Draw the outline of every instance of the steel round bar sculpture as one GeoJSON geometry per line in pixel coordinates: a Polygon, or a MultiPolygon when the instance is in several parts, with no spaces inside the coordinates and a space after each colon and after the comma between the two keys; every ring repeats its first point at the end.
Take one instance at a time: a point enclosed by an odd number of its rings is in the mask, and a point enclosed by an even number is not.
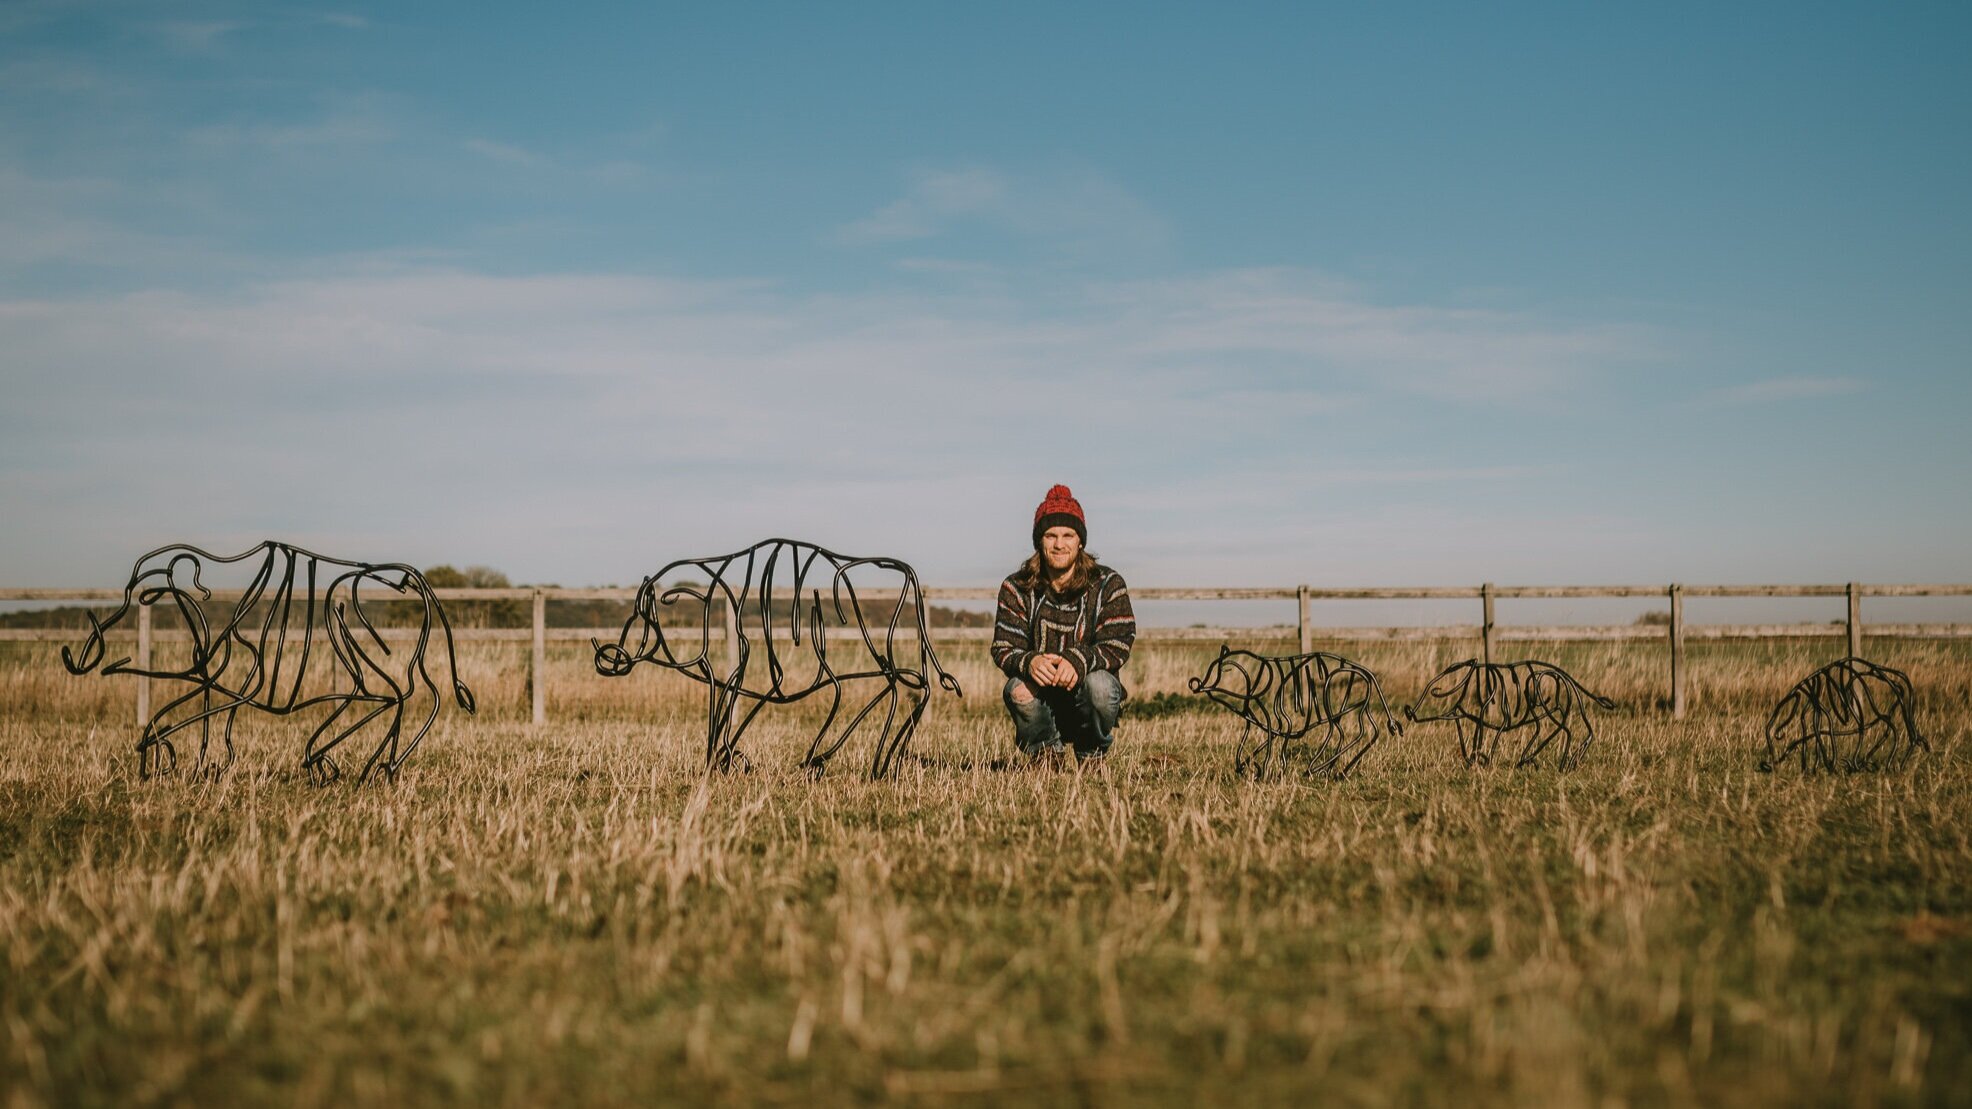
{"type": "Polygon", "coordinates": [[[1797,756],[1802,772],[1846,770],[1850,772],[1902,766],[1919,751],[1929,751],[1929,743],[1915,725],[1912,686],[1905,673],[1851,655],[1812,672],[1779,701],[1769,717],[1766,729],[1766,758],[1759,764],[1762,771],[1774,770],[1791,756],[1797,756]],[[1841,752],[1845,738],[1849,740],[1846,753],[1841,752]]]}
{"type": "Polygon", "coordinates": [[[119,608],[104,621],[90,613],[93,629],[77,653],[63,646],[62,662],[72,675],[91,671],[187,682],[192,688],[165,703],[144,726],[138,746],[141,776],[171,773],[178,763],[173,736],[197,724],[200,738],[198,770],[216,776],[234,761],[234,718],[243,707],[283,716],[327,707],[304,746],[302,768],[319,784],[341,776],[335,749],[379,719],[381,731],[362,769],[361,781],[379,770],[393,779],[434,723],[443,699],[427,666],[426,653],[436,630],[444,636],[454,700],[470,714],[476,709],[472,692],[459,678],[450,622],[419,571],[402,563],[375,564],[336,559],[270,540],[230,557],[179,544],[162,547],[137,559],[119,608]],[[189,634],[190,655],[182,667],[136,665],[127,657],[103,665],[108,632],[139,606],[189,634]],[[416,636],[408,651],[392,651],[364,606],[380,603],[417,604],[416,636]],[[206,578],[217,571],[243,581],[237,602],[215,601],[206,578]],[[407,739],[406,715],[422,691],[430,706],[407,739]],[[208,760],[214,720],[220,723],[225,759],[215,764],[208,760]]]}
{"type": "Polygon", "coordinates": [[[1579,763],[1594,739],[1594,724],[1587,710],[1589,702],[1609,710],[1616,703],[1589,691],[1559,666],[1530,660],[1497,664],[1468,660],[1450,665],[1432,679],[1419,703],[1405,708],[1405,718],[1419,723],[1453,719],[1463,759],[1468,766],[1492,764],[1504,734],[1529,729],[1513,764],[1517,767],[1529,766],[1558,737],[1562,742],[1558,764],[1563,770],[1579,763]]]}
{"type": "Polygon", "coordinates": [[[1338,779],[1346,776],[1383,734],[1402,734],[1402,728],[1392,716],[1376,676],[1369,670],[1343,656],[1322,652],[1270,657],[1225,645],[1201,676],[1189,680],[1188,689],[1231,711],[1246,722],[1234,758],[1236,773],[1260,776],[1285,766],[1290,759],[1302,762],[1309,774],[1326,773],[1338,779]]]}
{"type": "Polygon", "coordinates": [[[846,556],[803,542],[775,537],[729,555],[676,560],[643,580],[618,642],[594,642],[596,668],[603,676],[624,676],[640,661],[678,670],[707,686],[706,765],[723,771],[744,760],[738,742],[765,705],[794,703],[826,689],[830,704],[801,764],[817,775],[864,722],[883,710],[870,772],[873,779],[885,776],[906,748],[930,700],[928,675],[935,674],[941,687],[961,696],[960,684],[941,667],[929,635],[921,587],[913,567],[894,558],[846,556]],[[736,644],[723,663],[714,659],[710,631],[725,619],[725,609],[735,614],[736,644]],[[855,628],[848,664],[830,657],[829,624],[855,628]],[[877,686],[838,732],[830,733],[844,707],[845,685],[857,691],[877,686]],[[882,586],[882,595],[860,596],[852,575],[882,586]],[[678,581],[680,575],[704,576],[706,583],[678,581]],[[915,642],[899,631],[914,630],[915,642]]]}

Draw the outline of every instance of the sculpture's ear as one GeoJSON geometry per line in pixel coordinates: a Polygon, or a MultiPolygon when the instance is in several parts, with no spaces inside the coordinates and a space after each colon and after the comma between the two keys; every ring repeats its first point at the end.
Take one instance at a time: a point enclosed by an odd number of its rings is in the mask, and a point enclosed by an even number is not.
{"type": "Polygon", "coordinates": [[[210,592],[202,585],[202,565],[198,558],[189,553],[180,552],[170,560],[166,569],[166,581],[176,588],[179,584],[178,567],[181,562],[189,565],[190,588],[187,592],[197,592],[203,600],[210,600],[210,592]]]}
{"type": "Polygon", "coordinates": [[[1230,652],[1230,648],[1229,644],[1222,644],[1221,650],[1218,656],[1222,659],[1228,656],[1230,652]]]}

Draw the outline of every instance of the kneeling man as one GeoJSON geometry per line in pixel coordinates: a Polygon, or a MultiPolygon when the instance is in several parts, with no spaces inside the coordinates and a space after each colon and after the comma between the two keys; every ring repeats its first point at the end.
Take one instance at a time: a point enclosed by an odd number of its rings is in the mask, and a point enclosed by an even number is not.
{"type": "Polygon", "coordinates": [[[1032,534],[1034,553],[1003,583],[999,592],[992,660],[1008,677],[1004,697],[1021,751],[1033,756],[1057,756],[1069,745],[1079,759],[1099,758],[1107,752],[1125,693],[1118,674],[1130,655],[1137,627],[1124,578],[1086,552],[1086,522],[1082,508],[1065,485],[1054,485],[1035,512],[1032,534]]]}

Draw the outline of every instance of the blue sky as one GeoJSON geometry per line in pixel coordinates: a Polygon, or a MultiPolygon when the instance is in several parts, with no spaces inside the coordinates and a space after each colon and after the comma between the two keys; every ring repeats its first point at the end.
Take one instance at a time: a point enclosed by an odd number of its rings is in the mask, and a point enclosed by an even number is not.
{"type": "Polygon", "coordinates": [[[1962,5],[763,5],[12,3],[0,7],[0,555],[9,584],[107,584],[149,547],[182,540],[225,551],[271,536],[367,560],[493,564],[520,580],[599,585],[778,534],[909,560],[934,584],[991,584],[1022,554],[1033,506],[1052,482],[1070,483],[1091,514],[1092,548],[1145,585],[1967,580],[1972,531],[1965,424],[1972,394],[1972,9],[1962,5]]]}

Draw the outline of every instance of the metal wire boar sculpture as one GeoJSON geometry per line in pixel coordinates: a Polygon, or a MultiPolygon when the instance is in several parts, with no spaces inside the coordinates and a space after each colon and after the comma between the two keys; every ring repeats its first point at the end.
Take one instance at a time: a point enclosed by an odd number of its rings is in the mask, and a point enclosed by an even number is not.
{"type": "Polygon", "coordinates": [[[1235,772],[1261,776],[1296,760],[1311,774],[1326,773],[1338,779],[1347,775],[1383,734],[1402,734],[1402,728],[1391,714],[1377,678],[1369,670],[1342,656],[1322,652],[1268,657],[1223,645],[1220,654],[1187,686],[1246,721],[1235,755],[1235,772]]]}
{"type": "Polygon", "coordinates": [[[1526,660],[1508,663],[1484,663],[1470,659],[1449,666],[1432,679],[1418,705],[1405,706],[1405,718],[1421,723],[1453,719],[1466,765],[1491,765],[1506,733],[1529,729],[1514,761],[1516,768],[1531,765],[1558,737],[1562,742],[1558,764],[1563,770],[1579,763],[1594,739],[1594,725],[1586,707],[1591,702],[1605,709],[1616,708],[1615,702],[1591,692],[1561,668],[1545,662],[1526,660]]]}
{"type": "Polygon", "coordinates": [[[1763,771],[1774,770],[1791,756],[1797,756],[1802,771],[1857,771],[1899,767],[1930,746],[1915,724],[1911,682],[1905,673],[1851,655],[1810,673],[1776,704],[1766,725],[1766,757],[1759,765],[1763,771]],[[1848,739],[1846,754],[1840,750],[1848,739]]]}
{"type": "Polygon", "coordinates": [[[892,558],[846,556],[803,542],[776,537],[729,555],[673,561],[641,582],[632,613],[616,643],[593,641],[596,669],[604,676],[626,676],[639,661],[680,671],[707,686],[706,765],[723,771],[746,759],[739,751],[740,738],[766,704],[789,704],[826,690],[831,704],[800,765],[817,775],[879,706],[884,710],[869,774],[883,778],[903,754],[929,702],[931,673],[943,688],[962,696],[958,682],[941,668],[928,631],[921,587],[912,566],[892,558]],[[736,612],[737,647],[724,663],[713,659],[710,630],[723,620],[725,606],[736,612]],[[831,730],[844,706],[844,685],[866,680],[881,683],[831,738],[831,730]],[[846,665],[830,657],[829,623],[854,627],[853,659],[846,665]],[[883,602],[860,596],[851,575],[883,581],[883,602]],[[660,584],[686,571],[706,577],[707,584],[660,584]],[[827,605],[821,588],[807,589],[812,578],[827,585],[827,605]],[[898,634],[903,629],[915,630],[914,642],[898,634]],[[776,600],[782,587],[792,599],[776,600]]]}
{"type": "Polygon", "coordinates": [[[363,563],[329,557],[270,540],[227,558],[181,543],[160,548],[137,559],[119,608],[104,621],[90,614],[93,629],[77,653],[63,646],[61,660],[70,673],[128,674],[189,683],[192,688],[162,705],[145,725],[137,747],[142,777],[172,772],[178,760],[173,736],[196,724],[200,732],[198,771],[218,776],[234,761],[234,722],[242,707],[282,716],[329,706],[304,745],[302,766],[314,782],[325,783],[341,776],[335,750],[379,718],[385,718],[359,780],[379,771],[392,779],[429,731],[443,700],[426,664],[434,630],[442,633],[451,670],[451,695],[468,714],[475,710],[473,693],[458,676],[450,622],[419,571],[409,565],[363,563]],[[139,607],[152,609],[153,621],[182,627],[190,639],[190,656],[182,667],[134,665],[128,656],[103,665],[107,633],[139,607]],[[417,605],[415,637],[408,651],[392,651],[364,606],[381,602],[417,605]],[[230,609],[204,583],[215,570],[246,579],[230,609]],[[430,705],[407,738],[406,714],[423,693],[430,705]],[[215,764],[208,759],[214,721],[219,721],[225,759],[215,764]]]}

